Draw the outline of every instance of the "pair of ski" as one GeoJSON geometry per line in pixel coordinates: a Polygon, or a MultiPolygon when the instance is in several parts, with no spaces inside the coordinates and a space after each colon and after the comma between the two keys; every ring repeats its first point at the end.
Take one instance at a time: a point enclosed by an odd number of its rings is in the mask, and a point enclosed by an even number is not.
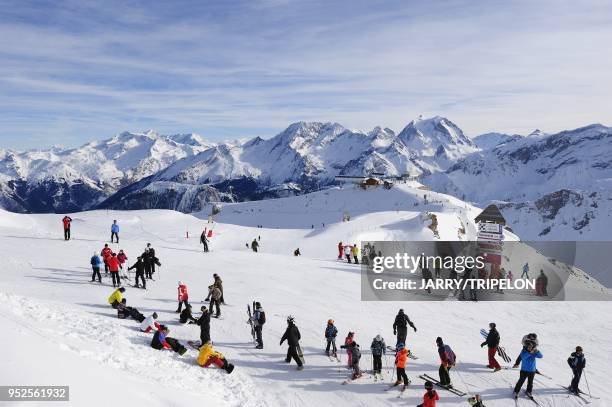
{"type": "Polygon", "coordinates": [[[328,355],[330,361],[333,362],[341,363],[341,361],[336,352],[331,354],[327,354],[327,357],[328,355]]]}
{"type": "MultiPolygon", "coordinates": [[[[506,363],[510,363],[511,359],[507,354],[504,348],[498,345],[497,349],[497,353],[506,363]]],[[[482,336],[486,339],[488,337],[488,333],[485,329],[481,329],[480,332],[482,336]]]]}
{"type": "MultiPolygon", "coordinates": [[[[399,389],[399,393],[397,396],[397,398],[401,398],[404,393],[411,383],[412,382],[408,381],[408,384],[401,384],[401,387],[399,389]]],[[[400,384],[401,383],[393,383],[383,390],[388,391],[389,391],[399,386],[400,384]]]]}
{"type": "MultiPolygon", "coordinates": [[[[541,404],[535,399],[533,395],[527,395],[525,392],[525,397],[529,400],[536,404],[536,406],[541,406],[541,404]]],[[[515,406],[518,407],[519,405],[519,400],[518,395],[514,394],[513,397],[513,398],[515,402],[515,406]]]]}
{"type": "Polygon", "coordinates": [[[587,395],[587,394],[581,391],[580,391],[577,393],[572,392],[569,387],[561,386],[563,388],[567,390],[568,390],[569,394],[568,397],[572,396],[572,395],[578,398],[585,404],[590,404],[591,402],[590,400],[586,400],[588,399],[583,395],[587,395]]]}
{"type": "Polygon", "coordinates": [[[423,374],[418,377],[425,381],[429,381],[433,383],[434,385],[450,392],[460,397],[464,397],[468,394],[466,393],[454,388],[447,385],[443,385],[441,382],[434,378],[426,374],[423,374]]]}
{"type": "MultiPolygon", "coordinates": [[[[409,349],[407,357],[414,360],[418,360],[418,358],[419,357],[415,356],[409,349]]],[[[386,349],[391,351],[393,352],[397,352],[397,349],[390,346],[386,346],[386,349]]]]}

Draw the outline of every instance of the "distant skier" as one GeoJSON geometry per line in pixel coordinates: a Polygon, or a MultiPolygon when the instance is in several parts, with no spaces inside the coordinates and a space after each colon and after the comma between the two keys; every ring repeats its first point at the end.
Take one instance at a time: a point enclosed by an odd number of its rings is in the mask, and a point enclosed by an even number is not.
{"type": "Polygon", "coordinates": [[[579,383],[581,378],[583,369],[586,367],[586,359],[583,353],[583,350],[581,346],[576,346],[575,351],[570,356],[567,360],[568,365],[572,370],[573,375],[571,383],[569,387],[569,391],[575,394],[582,393],[579,387],[579,383]]]}
{"type": "Polygon", "coordinates": [[[119,261],[117,257],[116,253],[113,252],[107,261],[113,284],[113,287],[117,286],[121,286],[121,283],[119,275],[119,261]]]}
{"type": "Polygon", "coordinates": [[[71,226],[72,218],[66,215],[62,220],[64,232],[64,239],[66,240],[70,240],[71,238],[71,226]]]}
{"type": "Polygon", "coordinates": [[[386,354],[386,345],[384,340],[380,334],[373,338],[370,348],[372,354],[373,362],[373,372],[375,376],[380,375],[382,380],[382,356],[386,354]]]}
{"type": "Polygon", "coordinates": [[[340,243],[339,241],[338,246],[338,260],[342,260],[344,252],[344,247],[341,241],[340,243]]]}
{"type": "Polygon", "coordinates": [[[91,282],[94,282],[97,276],[99,284],[100,282],[101,284],[101,278],[100,269],[102,262],[97,252],[94,252],[94,253],[90,260],[90,263],[92,267],[92,275],[91,282]]]}
{"type": "Polygon", "coordinates": [[[351,360],[351,364],[350,366],[352,370],[352,375],[351,379],[354,380],[362,376],[362,372],[361,372],[359,364],[361,356],[360,346],[354,340],[348,345],[342,345],[341,348],[349,350],[350,348],[351,360]]]}
{"type": "Polygon", "coordinates": [[[177,289],[178,293],[178,307],[176,311],[176,313],[180,313],[183,305],[188,306],[188,294],[187,285],[180,281],[178,281],[178,285],[177,289]]]}
{"type": "Polygon", "coordinates": [[[396,381],[392,386],[397,386],[403,382],[403,391],[410,384],[410,380],[409,380],[405,371],[407,360],[408,355],[409,351],[405,347],[404,343],[398,343],[396,347],[396,352],[395,363],[397,376],[396,381]]]}
{"type": "Polygon", "coordinates": [[[527,379],[526,395],[530,398],[532,397],[533,381],[537,369],[536,364],[536,359],[544,357],[538,350],[534,342],[530,340],[526,342],[526,347],[522,350],[520,355],[521,359],[521,363],[520,376],[514,388],[514,397],[517,398],[520,390],[527,379]]]}
{"type": "Polygon", "coordinates": [[[350,245],[346,245],[345,247],[344,245],[344,253],[347,260],[349,264],[350,262],[351,264],[351,259],[352,249],[350,245]]]}
{"type": "Polygon", "coordinates": [[[522,279],[524,278],[529,279],[529,264],[526,262],[523,267],[521,276],[519,277],[522,279]]]}
{"type": "Polygon", "coordinates": [[[179,341],[166,335],[168,335],[170,331],[165,325],[160,325],[160,328],[154,334],[153,338],[151,342],[151,347],[158,350],[170,349],[181,355],[185,354],[187,350],[179,341]]]}
{"type": "Polygon", "coordinates": [[[266,319],[265,312],[260,303],[261,302],[255,302],[254,312],[252,318],[255,331],[256,335],[257,344],[256,349],[263,349],[263,345],[262,330],[264,323],[265,325],[266,319]]]}
{"type": "Polygon", "coordinates": [[[213,317],[219,318],[221,314],[220,307],[220,302],[222,294],[220,289],[216,286],[213,284],[208,287],[210,299],[209,306],[210,311],[212,314],[213,308],[213,307],[216,308],[216,313],[213,317]]]}
{"type": "Polygon", "coordinates": [[[194,324],[198,321],[193,317],[192,312],[192,308],[191,304],[186,304],[185,308],[180,314],[179,318],[179,322],[182,324],[194,324]]]}
{"type": "Polygon", "coordinates": [[[539,276],[536,279],[536,295],[539,296],[547,296],[548,294],[547,292],[548,278],[545,274],[543,270],[541,268],[539,276]]]}
{"type": "Polygon", "coordinates": [[[303,365],[297,350],[299,345],[299,341],[301,337],[298,327],[295,324],[295,320],[291,315],[287,319],[287,326],[286,330],[281,339],[279,345],[283,346],[282,345],[286,339],[288,343],[288,347],[287,354],[285,360],[286,363],[290,363],[291,359],[295,360],[298,366],[297,369],[302,371],[303,365]]]}
{"type": "Polygon", "coordinates": [[[209,341],[201,346],[199,354],[197,358],[197,363],[202,367],[208,367],[213,364],[220,368],[224,370],[229,374],[234,370],[234,365],[228,362],[224,356],[224,355],[214,350],[211,342],[209,341]]]}
{"type": "Polygon", "coordinates": [[[252,243],[251,244],[251,248],[253,252],[258,252],[259,245],[259,241],[258,243],[257,239],[253,239],[252,243]]]}
{"type": "Polygon", "coordinates": [[[205,252],[209,252],[208,244],[207,229],[205,228],[202,233],[200,237],[200,242],[203,246],[203,251],[205,252]]]}
{"type": "Polygon", "coordinates": [[[487,367],[494,369],[494,373],[502,369],[501,368],[495,357],[497,352],[498,347],[500,342],[500,337],[499,333],[496,329],[496,324],[492,322],[489,325],[490,330],[485,341],[481,343],[481,347],[487,345],[488,349],[488,363],[487,367]]]}
{"type": "Polygon", "coordinates": [[[201,307],[202,314],[197,320],[196,324],[200,326],[200,334],[201,346],[210,341],[211,340],[210,335],[210,314],[206,306],[201,307]]]}
{"type": "Polygon", "coordinates": [[[298,248],[296,249],[295,249],[293,253],[296,257],[301,255],[300,249],[298,248]]]}
{"type": "Polygon", "coordinates": [[[352,366],[352,354],[350,345],[354,340],[354,332],[350,331],[349,331],[346,338],[345,339],[344,344],[341,348],[346,350],[347,354],[347,359],[348,367],[351,368],[352,366]]]}
{"type": "Polygon", "coordinates": [[[103,260],[105,267],[105,275],[107,275],[109,270],[108,265],[108,257],[109,259],[112,253],[112,249],[107,245],[109,244],[105,244],[103,249],[101,251],[102,260],[103,260]]]}
{"type": "Polygon", "coordinates": [[[396,343],[405,343],[407,335],[407,325],[409,325],[413,328],[414,332],[418,332],[415,326],[406,314],[405,314],[403,309],[400,309],[398,313],[395,318],[393,325],[393,332],[397,337],[396,343]]]}
{"type": "Polygon", "coordinates": [[[112,244],[115,237],[116,239],[116,243],[119,243],[119,225],[117,224],[117,220],[114,220],[112,225],[111,226],[111,242],[112,244]]]}
{"type": "Polygon", "coordinates": [[[125,291],[125,287],[120,287],[114,291],[108,299],[108,303],[113,307],[111,308],[117,309],[118,305],[122,302],[123,297],[122,295],[125,291]]]}
{"type": "Polygon", "coordinates": [[[452,388],[449,372],[451,368],[455,365],[456,361],[456,356],[455,354],[449,345],[444,344],[442,339],[443,338],[439,337],[435,340],[438,347],[438,352],[441,362],[439,370],[440,383],[445,386],[452,388]]]}
{"type": "Polygon", "coordinates": [[[141,256],[138,256],[137,259],[136,263],[135,263],[127,269],[130,270],[135,269],[135,283],[134,287],[139,288],[139,279],[141,280],[142,284],[142,288],[146,290],[145,270],[145,266],[143,260],[141,256]]]}
{"type": "Polygon", "coordinates": [[[336,339],[338,331],[334,324],[334,319],[329,319],[324,333],[326,341],[326,348],[325,352],[327,356],[330,356],[330,347],[332,351],[331,357],[337,357],[337,352],[336,339]]]}
{"type": "Polygon", "coordinates": [[[159,329],[160,325],[157,321],[158,315],[155,311],[150,316],[144,319],[141,323],[140,327],[140,331],[146,333],[153,331],[151,330],[155,331],[159,329]]]}
{"type": "Polygon", "coordinates": [[[430,381],[426,381],[424,385],[426,392],[423,397],[423,403],[422,403],[416,406],[419,407],[435,407],[436,403],[439,399],[439,395],[437,393],[433,388],[433,383],[430,381]]]}
{"type": "Polygon", "coordinates": [[[359,257],[359,248],[356,243],[355,243],[351,249],[351,253],[355,264],[359,264],[358,255],[359,257]]]}

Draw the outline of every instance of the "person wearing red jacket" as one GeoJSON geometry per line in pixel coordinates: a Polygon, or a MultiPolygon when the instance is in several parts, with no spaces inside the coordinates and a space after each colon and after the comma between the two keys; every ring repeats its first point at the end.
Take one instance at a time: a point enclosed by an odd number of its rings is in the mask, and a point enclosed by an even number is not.
{"type": "Polygon", "coordinates": [[[105,267],[105,275],[107,275],[109,270],[108,264],[108,260],[111,256],[112,252],[111,248],[108,247],[108,244],[105,244],[104,248],[102,249],[100,254],[101,254],[105,267]]]}
{"type": "Polygon", "coordinates": [[[339,242],[338,247],[338,260],[342,260],[343,259],[344,247],[342,243],[343,242],[339,242]]]}
{"type": "Polygon", "coordinates": [[[178,307],[176,311],[178,313],[180,313],[182,309],[183,303],[186,307],[188,304],[188,294],[187,287],[183,282],[179,281],[178,284],[178,307]]]}
{"type": "Polygon", "coordinates": [[[439,397],[437,393],[433,388],[433,384],[431,381],[427,381],[426,380],[425,385],[426,392],[423,397],[423,403],[418,405],[417,407],[435,407],[437,399],[439,401],[439,397]]]}
{"type": "Polygon", "coordinates": [[[64,239],[66,240],[70,240],[71,236],[70,235],[70,230],[72,219],[68,216],[66,216],[62,219],[64,231],[64,239]]]}
{"type": "Polygon", "coordinates": [[[122,249],[121,249],[117,255],[117,258],[119,262],[119,266],[121,271],[122,271],[122,278],[130,280],[129,276],[123,270],[123,266],[128,259],[127,255],[126,255],[122,249]]]}
{"type": "Polygon", "coordinates": [[[107,262],[113,283],[113,287],[117,286],[121,286],[120,278],[119,276],[119,272],[120,264],[118,259],[116,253],[112,253],[107,262]]]}

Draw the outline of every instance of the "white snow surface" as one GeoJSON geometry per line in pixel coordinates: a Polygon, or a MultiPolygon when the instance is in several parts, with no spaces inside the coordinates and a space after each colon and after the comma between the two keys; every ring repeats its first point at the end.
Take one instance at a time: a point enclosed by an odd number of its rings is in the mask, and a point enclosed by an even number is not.
{"type": "MultiPolygon", "coordinates": [[[[537,377],[534,393],[543,406],[582,406],[581,400],[567,394],[559,385],[568,385],[572,375],[565,361],[575,346],[581,344],[587,354],[587,374],[592,393],[602,399],[592,401],[591,406],[606,406],[612,403],[608,372],[612,363],[611,326],[607,323],[612,307],[609,302],[485,302],[360,302],[360,268],[335,260],[338,241],[358,243],[366,239],[434,239],[423,214],[437,214],[441,239],[456,240],[462,223],[469,239],[475,235],[472,220],[479,210],[447,195],[422,190],[415,182],[387,190],[334,189],[305,196],[224,206],[213,224],[206,223],[207,213],[187,215],[171,211],[94,211],[73,214],[72,241],[63,241],[60,216],[12,214],[0,210],[0,245],[5,266],[0,276],[0,319],[3,325],[0,384],[70,385],[71,404],[77,406],[198,406],[413,406],[422,402],[423,384],[417,374],[437,375],[438,359],[434,338],[441,335],[458,355],[458,366],[450,375],[457,388],[482,395],[488,407],[514,406],[510,387],[516,380],[519,372],[507,369],[494,374],[484,367],[487,362],[479,330],[495,320],[510,357],[519,353],[521,336],[529,332],[538,332],[543,356],[537,367],[553,379],[537,377]],[[160,321],[170,326],[172,336],[183,342],[200,338],[198,326],[179,326],[175,311],[178,279],[189,285],[190,301],[197,310],[215,271],[222,276],[227,306],[222,308],[224,319],[211,321],[211,336],[217,349],[237,366],[231,376],[215,368],[203,369],[195,363],[196,352],[191,349],[183,356],[149,348],[151,336],[140,332],[135,320],[119,320],[106,301],[113,289],[106,277],[101,286],[90,282],[89,257],[104,246],[113,218],[121,224],[121,244],[111,247],[126,250],[130,265],[148,242],[152,242],[163,265],[146,292],[128,286],[124,297],[145,315],[158,311],[160,321]],[[363,350],[361,369],[371,369],[369,346],[376,333],[393,345],[392,324],[396,312],[402,306],[419,330],[408,334],[407,345],[420,359],[408,361],[407,372],[413,383],[399,400],[397,390],[385,392],[392,370],[385,368],[385,383],[375,383],[369,375],[343,387],[349,371],[323,354],[325,322],[333,317],[339,330],[339,345],[350,329],[363,350]],[[283,362],[287,348],[278,344],[289,314],[295,315],[307,364],[302,372],[283,362]],[[254,350],[246,320],[246,303],[261,301],[267,313],[263,350],[254,350]],[[197,240],[203,227],[213,228],[210,253],[203,254],[197,240]],[[254,253],[244,245],[260,235],[260,253],[254,253]],[[291,255],[296,246],[302,250],[301,258],[291,255]],[[340,222],[344,213],[351,214],[351,222],[340,222]]],[[[439,406],[466,406],[466,400],[439,389],[439,406]]],[[[533,405],[529,400],[520,399],[520,406],[533,405]]]]}

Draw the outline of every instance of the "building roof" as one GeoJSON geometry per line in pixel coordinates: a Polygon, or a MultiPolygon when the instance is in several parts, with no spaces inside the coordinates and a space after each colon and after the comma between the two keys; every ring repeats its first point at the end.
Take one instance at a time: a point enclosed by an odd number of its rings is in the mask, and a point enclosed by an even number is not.
{"type": "Polygon", "coordinates": [[[506,219],[502,216],[501,212],[497,206],[492,204],[486,207],[475,219],[476,222],[486,222],[499,224],[504,225],[506,224],[506,219]]]}

